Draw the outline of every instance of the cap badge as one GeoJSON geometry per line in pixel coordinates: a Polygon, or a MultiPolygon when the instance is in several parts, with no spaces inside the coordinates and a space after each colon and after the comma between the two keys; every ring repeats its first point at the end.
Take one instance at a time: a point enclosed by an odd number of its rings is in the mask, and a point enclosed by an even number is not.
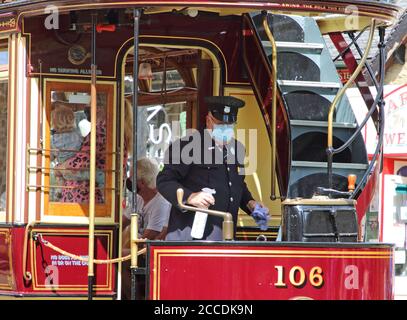
{"type": "Polygon", "coordinates": [[[230,113],[231,109],[229,108],[231,107],[225,106],[224,110],[224,114],[225,112],[226,114],[230,113]]]}

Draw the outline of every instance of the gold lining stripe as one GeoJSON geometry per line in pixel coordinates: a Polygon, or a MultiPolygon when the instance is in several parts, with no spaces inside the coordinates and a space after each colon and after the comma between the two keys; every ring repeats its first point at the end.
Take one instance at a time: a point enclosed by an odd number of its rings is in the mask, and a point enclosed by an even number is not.
{"type": "Polygon", "coordinates": [[[160,254],[159,257],[172,257],[176,256],[185,257],[252,257],[256,258],[273,257],[277,257],[279,258],[284,257],[307,258],[335,258],[333,257],[341,258],[345,258],[378,259],[385,259],[394,257],[390,254],[386,256],[382,255],[372,256],[356,256],[350,255],[337,257],[336,255],[326,256],[328,255],[297,255],[281,254],[283,255],[273,254],[268,255],[266,254],[160,254]]]}
{"type": "MultiPolygon", "coordinates": [[[[31,268],[33,275],[33,279],[32,283],[33,287],[33,291],[50,291],[54,290],[61,291],[87,291],[87,285],[60,285],[56,288],[46,288],[45,285],[39,285],[37,281],[38,280],[37,273],[37,264],[33,261],[37,262],[36,255],[36,250],[34,250],[34,243],[32,237],[30,240],[31,264],[31,268]]],[[[75,235],[81,236],[89,234],[87,230],[57,229],[43,229],[33,228],[31,232],[37,232],[42,234],[46,234],[56,236],[68,236],[75,235]]],[[[102,285],[94,285],[96,291],[113,291],[113,284],[112,277],[113,279],[112,265],[107,265],[107,275],[106,284],[102,285]]],[[[99,236],[107,236],[108,245],[107,252],[107,257],[110,258],[113,251],[113,230],[96,230],[96,234],[99,236]]]]}
{"type": "MultiPolygon", "coordinates": [[[[7,246],[8,244],[8,249],[9,267],[10,273],[6,276],[11,278],[12,283],[14,283],[14,276],[12,260],[12,236],[10,232],[10,229],[0,229],[0,234],[4,234],[5,236],[5,240],[8,241],[7,246]]],[[[0,284],[0,289],[3,290],[12,290],[14,289],[10,282],[5,283],[7,284],[0,284]]]]}
{"type": "Polygon", "coordinates": [[[249,254],[257,253],[255,254],[289,254],[296,255],[297,253],[304,254],[337,255],[342,255],[346,254],[351,255],[388,255],[393,251],[361,251],[347,250],[339,251],[317,250],[260,250],[234,249],[219,249],[221,250],[213,249],[202,249],[196,248],[198,249],[155,249],[154,252],[165,253],[174,253],[178,254],[183,253],[198,253],[215,254],[219,253],[226,254],[232,253],[249,254]]]}
{"type": "Polygon", "coordinates": [[[290,254],[281,255],[273,253],[278,250],[272,250],[268,251],[264,250],[228,250],[198,249],[194,250],[184,249],[154,249],[153,287],[153,300],[160,300],[161,295],[160,288],[161,290],[160,281],[161,257],[167,257],[176,256],[183,257],[187,256],[192,257],[234,257],[232,258],[241,257],[261,257],[280,258],[284,257],[303,258],[333,258],[342,259],[346,258],[365,259],[393,259],[393,252],[390,248],[387,252],[383,251],[371,252],[373,254],[377,253],[377,256],[369,255],[365,255],[370,252],[352,251],[348,250],[344,253],[361,253],[361,255],[346,255],[338,256],[338,251],[331,251],[331,252],[315,250],[281,250],[280,252],[287,253],[285,252],[292,253],[290,252],[299,253],[298,255],[290,254]],[[254,254],[224,254],[230,251],[231,252],[262,252],[258,255],[254,254]],[[193,251],[210,252],[206,254],[202,253],[195,254],[191,253],[181,254],[184,252],[190,252],[193,251]],[[305,252],[307,253],[312,252],[320,253],[321,255],[316,254],[314,255],[300,255],[305,252]],[[333,256],[326,256],[328,252],[333,256]],[[220,254],[216,254],[217,250],[220,254]],[[383,255],[387,253],[387,257],[383,255]]]}
{"type": "MultiPolygon", "coordinates": [[[[333,3],[325,4],[326,8],[322,10],[311,10],[308,8],[295,8],[285,7],[280,4],[276,3],[265,5],[265,3],[247,2],[233,3],[229,2],[219,1],[208,6],[208,2],[200,1],[188,1],[188,5],[199,6],[203,6],[208,9],[220,7],[231,8],[245,8],[255,10],[261,9],[264,10],[271,10],[291,12],[315,12],[338,13],[345,14],[346,7],[344,3],[333,3]],[[336,4],[336,9],[343,9],[341,10],[333,10],[336,4]]],[[[69,11],[82,8],[105,7],[111,6],[113,7],[134,5],[151,6],[151,1],[133,1],[132,3],[126,2],[119,2],[93,3],[59,6],[58,10],[69,11]]],[[[361,16],[367,15],[375,17],[382,17],[386,20],[394,21],[396,17],[390,14],[378,13],[380,12],[374,13],[365,9],[362,11],[358,11],[360,17],[361,16]]],[[[17,17],[17,24],[22,16],[29,14],[33,15],[43,13],[45,9],[41,8],[42,9],[29,10],[20,12],[17,17]]],[[[182,3],[178,2],[164,1],[166,2],[154,2],[155,7],[159,6],[168,7],[174,6],[179,8],[182,3]]],[[[375,3],[370,7],[378,10],[372,10],[374,11],[380,10],[375,3]]],[[[311,5],[317,5],[311,2],[304,4],[311,5]]],[[[386,7],[388,10],[396,11],[390,8],[386,7]]],[[[369,4],[364,4],[364,6],[369,6],[369,4]]]]}

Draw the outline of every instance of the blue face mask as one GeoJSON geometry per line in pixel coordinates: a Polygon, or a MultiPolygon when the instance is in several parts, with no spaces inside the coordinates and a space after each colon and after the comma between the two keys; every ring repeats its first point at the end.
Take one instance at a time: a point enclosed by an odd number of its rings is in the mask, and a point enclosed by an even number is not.
{"type": "Polygon", "coordinates": [[[220,143],[229,143],[232,139],[234,136],[234,131],[235,125],[233,124],[214,124],[213,127],[212,134],[212,138],[215,140],[220,143]]]}

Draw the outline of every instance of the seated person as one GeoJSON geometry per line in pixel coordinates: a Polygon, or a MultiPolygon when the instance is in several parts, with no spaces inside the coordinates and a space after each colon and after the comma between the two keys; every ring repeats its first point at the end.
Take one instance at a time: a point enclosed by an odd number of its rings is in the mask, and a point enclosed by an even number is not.
{"type": "Polygon", "coordinates": [[[64,162],[71,157],[75,155],[76,151],[80,149],[83,141],[83,138],[79,132],[76,127],[75,119],[75,115],[72,109],[58,102],[55,102],[51,114],[52,133],[51,138],[51,148],[61,150],[70,150],[66,151],[57,152],[55,156],[56,160],[60,164],[64,162]]]}
{"type": "MultiPolygon", "coordinates": [[[[55,102],[54,109],[51,113],[51,118],[53,129],[53,133],[51,139],[51,148],[70,151],[62,151],[57,153],[56,158],[57,163],[55,167],[57,170],[55,174],[59,185],[65,185],[67,181],[86,182],[90,180],[90,172],[88,167],[82,169],[78,167],[76,170],[73,171],[67,160],[75,158],[77,156],[81,157],[85,154],[78,153],[78,151],[87,147],[83,142],[89,140],[90,127],[88,119],[84,119],[79,123],[80,127],[76,127],[75,115],[72,109],[58,102],[55,102]]],[[[103,187],[105,183],[105,175],[103,171],[98,168],[96,170],[96,185],[99,187],[103,187]]]]}
{"type": "MultiPolygon", "coordinates": [[[[156,180],[159,170],[156,161],[147,158],[143,158],[137,161],[137,168],[138,172],[137,183],[137,210],[139,214],[139,237],[151,240],[163,239],[166,228],[168,224],[169,216],[171,208],[171,204],[166,200],[162,196],[157,190],[156,185],[156,180]]],[[[125,238],[130,229],[131,209],[131,201],[130,201],[124,212],[123,225],[126,229],[123,233],[125,238]]],[[[124,240],[124,248],[129,248],[127,247],[124,240]]]]}

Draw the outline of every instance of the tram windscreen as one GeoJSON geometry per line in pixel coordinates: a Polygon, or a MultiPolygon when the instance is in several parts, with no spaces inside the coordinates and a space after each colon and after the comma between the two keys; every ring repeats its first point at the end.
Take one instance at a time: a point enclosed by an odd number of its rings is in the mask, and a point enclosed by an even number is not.
{"type": "MultiPolygon", "coordinates": [[[[51,94],[51,104],[49,120],[50,154],[50,189],[49,194],[50,202],[75,203],[89,203],[90,170],[90,131],[91,127],[90,116],[90,94],[85,92],[76,92],[54,91],[51,94]]],[[[107,95],[99,92],[97,97],[96,164],[96,203],[101,204],[105,202],[106,195],[105,186],[106,176],[107,124],[107,95]]]]}

